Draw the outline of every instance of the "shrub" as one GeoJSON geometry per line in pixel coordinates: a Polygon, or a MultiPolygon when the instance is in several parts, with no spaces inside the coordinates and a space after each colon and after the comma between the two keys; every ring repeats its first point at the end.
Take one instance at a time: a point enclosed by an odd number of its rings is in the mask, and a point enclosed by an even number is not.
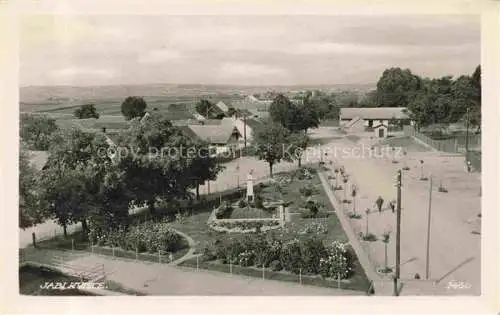
{"type": "Polygon", "coordinates": [[[247,203],[245,199],[240,199],[238,203],[238,207],[241,208],[243,208],[247,206],[247,203]]]}
{"type": "Polygon", "coordinates": [[[255,251],[253,250],[246,250],[238,254],[238,264],[242,266],[242,267],[246,267],[254,265],[255,255],[255,251]]]}
{"type": "Polygon", "coordinates": [[[226,201],[224,201],[215,211],[215,215],[217,219],[220,219],[229,218],[233,209],[231,205],[231,204],[226,201]]]}
{"type": "Polygon", "coordinates": [[[314,221],[308,225],[300,231],[299,230],[299,234],[303,234],[301,235],[308,234],[312,234],[316,235],[327,234],[328,232],[327,226],[321,222],[318,221],[314,221]]]}
{"type": "Polygon", "coordinates": [[[256,194],[254,197],[254,204],[255,208],[262,209],[264,208],[263,204],[263,200],[261,196],[259,195],[261,194],[256,194]]]}
{"type": "Polygon", "coordinates": [[[299,191],[303,196],[308,197],[318,193],[317,189],[311,184],[307,183],[304,187],[299,188],[299,191]]]}
{"type": "Polygon", "coordinates": [[[269,264],[269,268],[273,271],[281,271],[283,268],[281,262],[278,260],[274,260],[269,264]]]}
{"type": "Polygon", "coordinates": [[[324,245],[322,241],[316,238],[310,238],[306,239],[302,245],[302,261],[305,268],[302,272],[304,273],[304,271],[311,274],[315,274],[319,273],[320,269],[320,262],[321,258],[326,256],[326,250],[324,245]]]}
{"type": "Polygon", "coordinates": [[[354,260],[351,252],[344,243],[334,241],[330,246],[326,248],[326,256],[320,259],[319,268],[320,272],[323,277],[332,278],[336,278],[345,279],[352,275],[353,270],[354,260]]]}
{"type": "Polygon", "coordinates": [[[202,260],[205,261],[212,261],[218,258],[215,250],[212,248],[208,246],[206,246],[203,248],[202,255],[202,260]]]}
{"type": "Polygon", "coordinates": [[[300,243],[298,239],[293,239],[283,245],[281,252],[281,258],[280,256],[281,263],[284,269],[293,273],[299,273],[299,271],[303,265],[300,243]]]}

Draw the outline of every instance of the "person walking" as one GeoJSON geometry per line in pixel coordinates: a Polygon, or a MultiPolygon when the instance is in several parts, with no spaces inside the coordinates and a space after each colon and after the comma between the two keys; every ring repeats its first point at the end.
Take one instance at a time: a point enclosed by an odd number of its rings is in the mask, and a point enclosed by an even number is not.
{"type": "Polygon", "coordinates": [[[376,204],[379,211],[379,214],[381,214],[382,210],[382,208],[384,201],[382,197],[380,196],[379,196],[376,201],[376,204]]]}
{"type": "Polygon", "coordinates": [[[391,209],[392,213],[395,213],[395,203],[394,201],[390,201],[389,206],[391,209]]]}

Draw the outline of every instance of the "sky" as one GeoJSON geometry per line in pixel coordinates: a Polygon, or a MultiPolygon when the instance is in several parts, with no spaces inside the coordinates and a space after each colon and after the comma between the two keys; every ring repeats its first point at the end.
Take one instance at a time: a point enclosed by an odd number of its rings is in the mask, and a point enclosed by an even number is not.
{"type": "Polygon", "coordinates": [[[73,85],[77,86],[128,84],[173,83],[250,85],[300,85],[367,84],[376,83],[384,69],[392,67],[409,68],[418,75],[432,77],[471,74],[480,62],[480,20],[478,16],[443,15],[337,16],[224,16],[94,15],[32,15],[21,18],[20,35],[20,86],[37,85],[73,85]]]}

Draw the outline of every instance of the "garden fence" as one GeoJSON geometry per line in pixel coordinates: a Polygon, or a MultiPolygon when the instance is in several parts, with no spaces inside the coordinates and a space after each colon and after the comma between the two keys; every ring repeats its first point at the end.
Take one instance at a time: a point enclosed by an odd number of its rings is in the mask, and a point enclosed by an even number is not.
{"type": "MultiPolygon", "coordinates": [[[[433,139],[422,133],[417,131],[413,126],[404,126],[404,135],[414,137],[439,151],[451,153],[465,153],[465,147],[466,137],[463,135],[457,135],[450,139],[438,140],[433,139]]],[[[481,147],[481,136],[473,134],[468,136],[469,149],[481,147]]]]}

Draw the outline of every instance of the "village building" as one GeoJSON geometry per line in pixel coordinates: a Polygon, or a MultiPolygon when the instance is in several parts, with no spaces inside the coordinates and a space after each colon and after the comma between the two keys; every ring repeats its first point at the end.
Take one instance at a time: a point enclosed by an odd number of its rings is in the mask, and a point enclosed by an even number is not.
{"type": "Polygon", "coordinates": [[[182,126],[181,129],[186,135],[194,139],[197,139],[205,141],[209,143],[215,154],[221,154],[236,151],[239,147],[239,142],[242,137],[242,135],[229,119],[217,125],[201,125],[197,124],[193,125],[182,126]]]}
{"type": "Polygon", "coordinates": [[[342,129],[348,132],[359,132],[368,131],[373,132],[376,138],[383,138],[387,137],[388,132],[390,125],[395,125],[402,126],[411,123],[408,110],[404,107],[380,107],[372,108],[366,107],[360,108],[346,107],[340,109],[340,122],[342,129]]]}

